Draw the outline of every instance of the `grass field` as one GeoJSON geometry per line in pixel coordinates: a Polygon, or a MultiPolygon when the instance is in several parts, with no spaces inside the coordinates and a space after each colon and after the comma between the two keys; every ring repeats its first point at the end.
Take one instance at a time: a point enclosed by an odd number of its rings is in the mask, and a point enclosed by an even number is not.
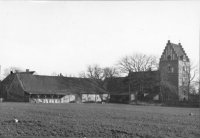
{"type": "Polygon", "coordinates": [[[20,103],[0,103],[0,136],[21,137],[68,137],[118,137],[142,137],[146,138],[161,137],[179,137],[183,138],[196,137],[200,137],[200,123],[199,108],[175,108],[169,107],[147,106],[140,106],[117,104],[78,104],[74,103],[70,104],[42,104],[20,103]],[[13,122],[15,118],[20,121],[17,123],[13,122]],[[193,113],[195,115],[190,116],[189,113],[193,113]]]}

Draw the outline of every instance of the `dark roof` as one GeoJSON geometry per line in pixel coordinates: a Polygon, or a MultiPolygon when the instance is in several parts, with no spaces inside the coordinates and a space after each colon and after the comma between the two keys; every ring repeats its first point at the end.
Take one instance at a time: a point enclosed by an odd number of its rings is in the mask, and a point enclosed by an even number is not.
{"type": "Polygon", "coordinates": [[[31,71],[29,72],[23,72],[11,73],[5,78],[2,80],[2,84],[8,84],[12,83],[13,79],[14,79],[16,74],[32,74],[36,71],[31,71]]]}
{"type": "Polygon", "coordinates": [[[128,92],[128,84],[126,82],[126,77],[117,77],[115,78],[107,78],[105,81],[106,85],[106,89],[109,93],[114,95],[117,94],[117,95],[122,94],[126,92],[128,92]]]}
{"type": "Polygon", "coordinates": [[[177,54],[180,55],[185,55],[185,54],[181,46],[182,45],[179,45],[171,43],[171,45],[174,49],[177,54]]]}
{"type": "Polygon", "coordinates": [[[32,94],[75,94],[73,93],[77,94],[81,93],[82,94],[92,94],[96,93],[101,94],[108,93],[103,88],[98,85],[98,83],[91,79],[87,78],[73,78],[69,77],[53,76],[45,76],[26,74],[17,74],[18,77],[23,87],[24,91],[25,91],[32,94]]]}
{"type": "Polygon", "coordinates": [[[2,84],[8,84],[12,83],[13,80],[15,76],[15,73],[11,74],[10,73],[7,77],[2,80],[2,84]]]}
{"type": "Polygon", "coordinates": [[[180,43],[178,45],[173,43],[167,42],[170,43],[172,47],[177,55],[178,57],[179,55],[179,57],[184,55],[186,58],[188,62],[189,60],[189,59],[184,49],[180,43]]]}
{"type": "Polygon", "coordinates": [[[144,77],[149,79],[152,80],[150,79],[154,80],[158,79],[159,72],[157,71],[145,71],[141,72],[129,72],[128,78],[129,76],[131,79],[135,79],[140,78],[144,76],[144,77]]]}

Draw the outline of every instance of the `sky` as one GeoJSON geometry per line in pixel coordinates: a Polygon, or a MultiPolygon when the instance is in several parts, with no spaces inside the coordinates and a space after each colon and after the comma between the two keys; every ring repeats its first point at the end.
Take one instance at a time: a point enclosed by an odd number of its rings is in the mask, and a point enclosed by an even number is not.
{"type": "Polygon", "coordinates": [[[168,40],[176,44],[181,43],[189,58],[195,62],[199,62],[200,29],[200,1],[111,1],[27,1],[0,1],[0,53],[1,79],[4,69],[14,66],[35,71],[40,75],[51,75],[53,72],[77,76],[79,72],[84,71],[88,65],[98,64],[102,67],[107,67],[115,66],[118,60],[123,57],[135,53],[142,53],[155,55],[160,57],[165,47],[168,40]]]}

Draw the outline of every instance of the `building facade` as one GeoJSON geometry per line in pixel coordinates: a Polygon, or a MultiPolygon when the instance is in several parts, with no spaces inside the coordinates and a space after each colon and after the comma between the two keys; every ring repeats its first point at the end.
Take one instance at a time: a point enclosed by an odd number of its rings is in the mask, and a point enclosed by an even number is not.
{"type": "Polygon", "coordinates": [[[47,103],[59,103],[82,102],[98,102],[107,101],[109,97],[109,96],[108,92],[101,87],[95,80],[87,78],[76,78],[72,77],[54,76],[50,76],[34,75],[33,73],[27,72],[23,72],[25,73],[12,73],[6,77],[3,81],[2,85],[1,96],[0,98],[2,98],[6,101],[26,102],[47,103]]]}
{"type": "Polygon", "coordinates": [[[177,100],[181,101],[184,100],[188,100],[188,79],[189,81],[188,71],[189,59],[185,51],[180,43],[178,44],[174,44],[169,41],[168,41],[162,54],[160,59],[159,68],[163,74],[165,74],[163,78],[161,79],[164,79],[169,82],[173,87],[174,85],[176,89],[175,93],[177,94],[177,100]]]}

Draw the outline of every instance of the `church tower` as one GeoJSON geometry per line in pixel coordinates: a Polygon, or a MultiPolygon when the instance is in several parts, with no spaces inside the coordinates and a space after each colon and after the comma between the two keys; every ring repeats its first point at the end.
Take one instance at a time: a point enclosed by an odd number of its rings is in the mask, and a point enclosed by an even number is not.
{"type": "MultiPolygon", "coordinates": [[[[189,80],[187,72],[187,68],[189,61],[189,59],[184,50],[181,44],[174,44],[169,41],[171,40],[168,40],[168,43],[167,43],[163,52],[160,59],[159,67],[161,70],[161,71],[165,72],[167,80],[170,84],[176,88],[176,92],[177,98],[176,100],[182,101],[183,100],[188,100],[188,80],[189,80]]],[[[161,78],[164,79],[166,78],[161,78]]]]}

